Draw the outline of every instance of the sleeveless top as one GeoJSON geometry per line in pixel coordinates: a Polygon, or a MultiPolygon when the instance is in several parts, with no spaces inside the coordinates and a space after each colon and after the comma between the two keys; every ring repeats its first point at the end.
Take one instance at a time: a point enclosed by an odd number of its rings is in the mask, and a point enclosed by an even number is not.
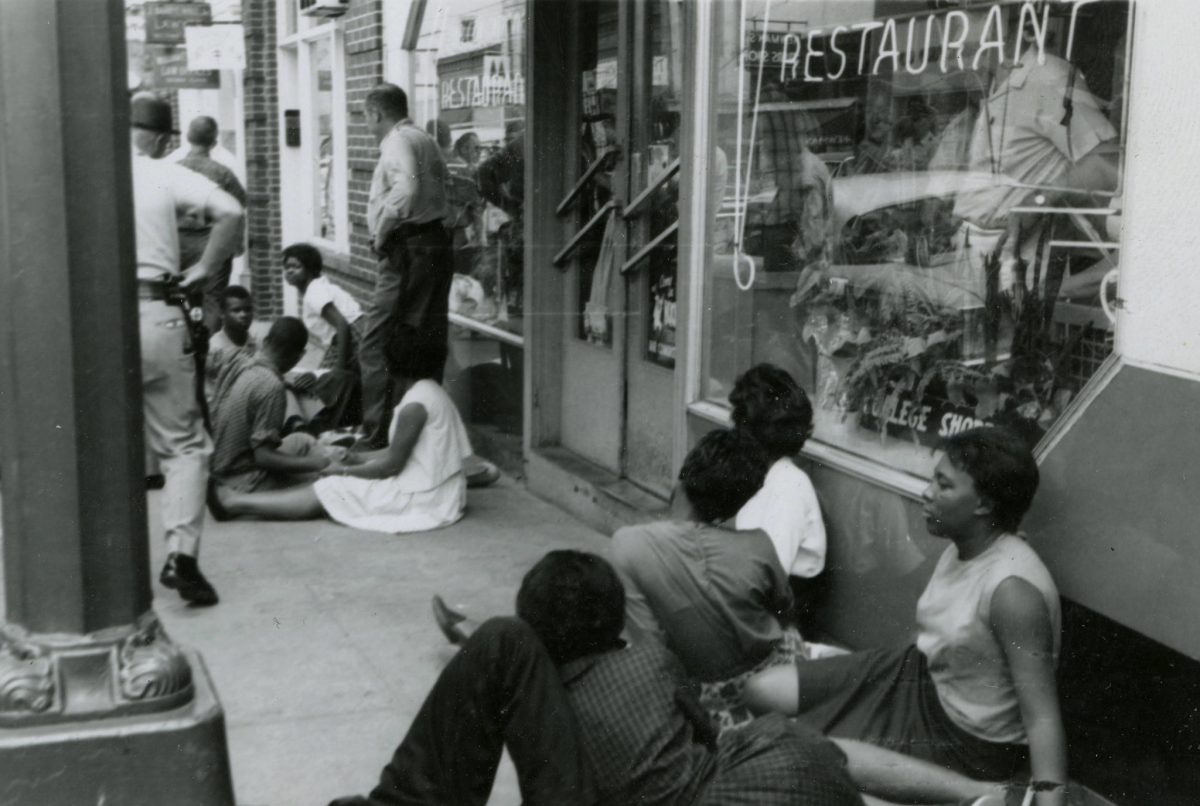
{"type": "Polygon", "coordinates": [[[423,492],[434,489],[462,469],[462,461],[472,454],[469,438],[457,409],[443,388],[433,380],[423,379],[416,382],[404,396],[395,409],[389,433],[389,445],[393,439],[401,409],[412,403],[418,403],[424,407],[427,415],[426,421],[403,469],[396,479],[396,489],[406,493],[423,492]]]}
{"type": "Polygon", "coordinates": [[[977,557],[967,561],[959,560],[957,547],[951,544],[942,555],[917,605],[918,647],[926,659],[940,702],[949,718],[967,733],[987,741],[1026,744],[1027,740],[1012,675],[1003,650],[992,631],[990,610],[992,595],[999,584],[1012,575],[1024,579],[1044,596],[1051,620],[1055,661],[1059,655],[1061,623],[1059,594],[1048,570],[1031,547],[1020,537],[1005,533],[977,557]]]}

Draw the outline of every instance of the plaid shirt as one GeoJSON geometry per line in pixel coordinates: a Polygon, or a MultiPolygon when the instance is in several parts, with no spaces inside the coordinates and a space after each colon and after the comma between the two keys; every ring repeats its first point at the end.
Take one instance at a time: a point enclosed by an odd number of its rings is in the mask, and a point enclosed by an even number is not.
{"type": "Polygon", "coordinates": [[[286,384],[276,369],[248,351],[239,350],[234,352],[220,351],[212,356],[216,382],[212,401],[214,450],[210,462],[212,475],[219,481],[241,491],[252,491],[265,481],[270,473],[258,466],[254,456],[255,449],[261,446],[277,448],[282,440],[281,434],[286,415],[286,384]]]}
{"type": "Polygon", "coordinates": [[[582,658],[562,666],[561,675],[584,737],[585,750],[602,790],[602,803],[616,805],[690,804],[784,806],[861,806],[862,801],[845,772],[845,759],[837,747],[820,736],[778,716],[760,718],[741,729],[724,734],[711,748],[697,742],[710,732],[710,726],[695,724],[685,712],[702,713],[697,705],[688,709],[691,695],[681,688],[682,670],[677,660],[664,648],[652,641],[641,645],[582,658]]]}

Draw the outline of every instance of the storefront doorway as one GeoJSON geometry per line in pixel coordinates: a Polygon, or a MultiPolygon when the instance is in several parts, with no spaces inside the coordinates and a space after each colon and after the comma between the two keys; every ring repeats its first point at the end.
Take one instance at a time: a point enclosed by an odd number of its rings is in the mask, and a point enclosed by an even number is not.
{"type": "Polygon", "coordinates": [[[553,261],[565,273],[562,369],[562,445],[647,491],[666,497],[672,483],[674,375],[675,371],[679,144],[683,71],[683,5],[675,2],[636,3],[600,2],[577,4],[573,22],[579,40],[568,70],[576,103],[566,104],[567,130],[574,138],[574,178],[557,208],[564,225],[562,244],[553,261]]]}

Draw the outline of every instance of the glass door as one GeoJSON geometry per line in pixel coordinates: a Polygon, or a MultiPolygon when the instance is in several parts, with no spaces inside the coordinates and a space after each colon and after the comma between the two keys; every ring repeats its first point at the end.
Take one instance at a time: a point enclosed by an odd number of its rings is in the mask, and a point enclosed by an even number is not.
{"type": "Polygon", "coordinates": [[[684,4],[676,0],[653,0],[629,5],[633,21],[633,68],[630,72],[629,113],[628,202],[621,211],[629,245],[620,268],[627,300],[625,365],[627,376],[624,473],[635,484],[666,497],[673,483],[674,376],[677,346],[682,339],[676,330],[678,259],[680,138],[683,109],[684,4]]]}
{"type": "Polygon", "coordinates": [[[614,473],[622,473],[624,397],[624,291],[620,270],[624,252],[624,231],[618,210],[624,201],[625,167],[622,151],[627,102],[622,80],[630,71],[622,69],[628,57],[628,16],[621,3],[610,0],[575,4],[577,45],[571,71],[578,102],[569,111],[577,158],[570,168],[574,181],[556,209],[565,226],[564,244],[554,258],[555,265],[568,274],[563,303],[569,315],[564,318],[562,445],[614,473]]]}

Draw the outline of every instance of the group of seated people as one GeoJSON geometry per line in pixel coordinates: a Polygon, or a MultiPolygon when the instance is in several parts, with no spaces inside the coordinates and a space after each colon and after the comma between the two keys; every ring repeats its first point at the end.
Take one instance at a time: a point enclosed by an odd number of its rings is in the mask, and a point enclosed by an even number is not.
{"type": "Polygon", "coordinates": [[[388,445],[378,450],[358,450],[353,435],[335,432],[361,422],[361,383],[357,359],[362,311],[351,295],[323,276],[321,252],[306,244],[296,244],[283,251],[285,281],[300,291],[302,319],[284,315],[273,322],[260,347],[250,331],[254,306],[247,290],[231,285],[222,296],[222,328],[211,341],[207,372],[214,445],[208,506],[218,520],[240,517],[287,520],[329,518],[350,527],[398,533],[435,529],[457,521],[464,514],[467,486],[481,486],[496,480],[495,467],[474,457],[466,429],[453,401],[437,381],[448,357],[445,339],[405,323],[394,326],[384,350],[388,370],[402,397],[392,413],[388,445]],[[317,372],[293,373],[312,339],[322,354],[317,372]]]}
{"type": "Polygon", "coordinates": [[[853,652],[806,642],[796,631],[791,576],[814,577],[825,568],[826,538],[813,485],[793,460],[812,431],[812,406],[794,379],[776,367],[761,364],[740,377],[731,395],[734,429],[715,429],[697,443],[682,466],[667,520],[617,530],[609,559],[577,551],[551,551],[527,574],[516,597],[516,617],[491,618],[479,626],[435,597],[434,614],[445,636],[462,648],[446,666],[370,796],[342,798],[330,805],[486,804],[503,748],[511,755],[525,804],[880,804],[923,803],[1059,806],[1065,803],[1066,750],[1055,682],[1060,623],[1058,593],[1045,567],[1017,530],[1038,486],[1038,469],[1027,444],[1003,428],[981,427],[950,437],[923,498],[928,533],[949,541],[917,606],[915,644],[853,652]]]}

